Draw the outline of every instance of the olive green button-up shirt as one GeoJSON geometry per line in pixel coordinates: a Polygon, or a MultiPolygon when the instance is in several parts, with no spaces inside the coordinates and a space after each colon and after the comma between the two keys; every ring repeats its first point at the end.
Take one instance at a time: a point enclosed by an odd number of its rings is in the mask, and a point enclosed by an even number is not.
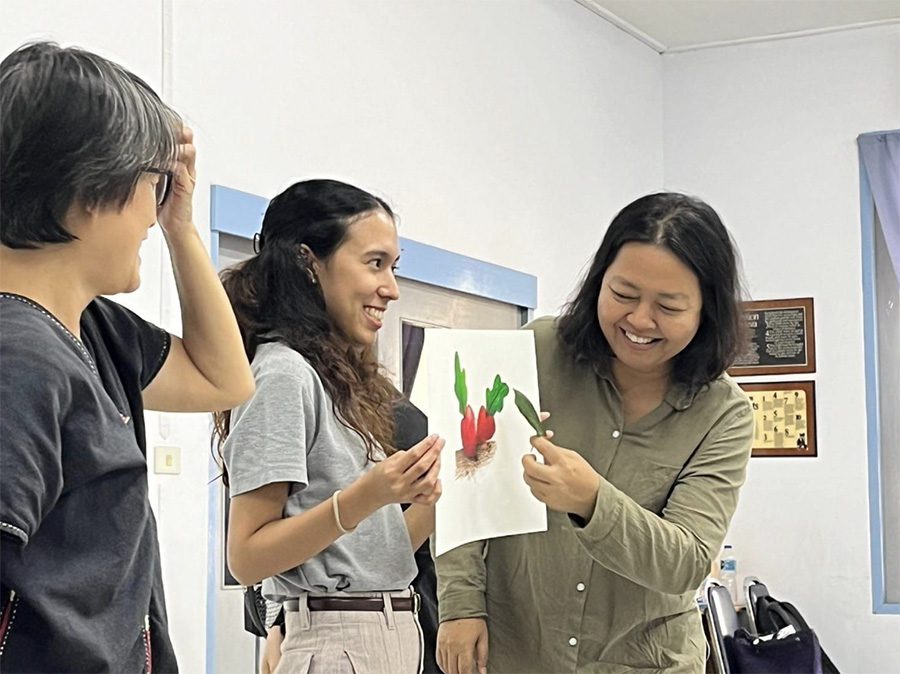
{"type": "Polygon", "coordinates": [[[485,616],[489,628],[489,672],[702,672],[707,649],[694,596],[720,547],[737,503],[752,445],[753,421],[749,399],[726,374],[695,392],[674,385],[659,408],[626,426],[621,401],[611,378],[598,376],[589,365],[575,362],[558,343],[554,318],[534,320],[541,407],[550,412],[555,444],[579,451],[602,477],[593,515],[587,523],[549,510],[547,532],[498,538],[464,545],[436,558],[440,620],[485,616]]]}

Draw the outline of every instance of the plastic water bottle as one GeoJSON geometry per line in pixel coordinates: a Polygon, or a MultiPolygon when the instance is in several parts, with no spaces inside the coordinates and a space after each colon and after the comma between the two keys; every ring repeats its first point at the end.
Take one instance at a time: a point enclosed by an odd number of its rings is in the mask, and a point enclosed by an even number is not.
{"type": "Polygon", "coordinates": [[[734,603],[737,604],[739,599],[738,595],[737,576],[737,560],[733,545],[726,544],[722,553],[720,564],[720,583],[728,589],[734,603]]]}

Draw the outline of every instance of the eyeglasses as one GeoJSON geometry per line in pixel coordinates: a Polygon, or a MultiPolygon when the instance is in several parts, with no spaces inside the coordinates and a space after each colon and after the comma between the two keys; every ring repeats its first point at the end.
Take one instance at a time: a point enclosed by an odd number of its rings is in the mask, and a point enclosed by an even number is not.
{"type": "Polygon", "coordinates": [[[162,207],[168,198],[170,194],[173,182],[173,172],[169,170],[152,168],[146,168],[145,172],[159,175],[160,177],[155,186],[156,201],[156,205],[158,209],[162,207]]]}

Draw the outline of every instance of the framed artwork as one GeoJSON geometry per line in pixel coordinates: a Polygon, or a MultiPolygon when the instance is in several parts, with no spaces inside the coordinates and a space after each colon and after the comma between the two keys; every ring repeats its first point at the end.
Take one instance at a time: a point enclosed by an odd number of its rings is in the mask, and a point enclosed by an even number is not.
{"type": "Polygon", "coordinates": [[[775,375],[812,373],[816,370],[813,298],[790,299],[743,302],[743,309],[750,337],[747,350],[738,357],[728,372],[733,376],[775,375]]]}
{"type": "Polygon", "coordinates": [[[755,425],[752,457],[817,457],[815,413],[815,383],[811,381],[782,381],[762,383],[739,383],[740,387],[746,392],[752,403],[755,425]]]}

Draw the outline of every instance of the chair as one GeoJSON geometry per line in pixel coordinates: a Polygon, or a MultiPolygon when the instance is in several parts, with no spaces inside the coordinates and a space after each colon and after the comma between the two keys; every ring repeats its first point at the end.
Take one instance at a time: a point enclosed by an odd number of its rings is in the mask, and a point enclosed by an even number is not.
{"type": "Polygon", "coordinates": [[[730,593],[728,589],[715,581],[710,581],[705,589],[707,604],[706,617],[716,670],[720,674],[733,674],[738,671],[736,667],[732,650],[733,636],[740,627],[738,616],[730,593]]]}
{"type": "Polygon", "coordinates": [[[759,598],[769,596],[769,592],[766,585],[761,582],[756,576],[747,576],[744,580],[744,589],[746,600],[746,609],[748,613],[749,621],[751,628],[755,634],[759,635],[757,612],[759,598]]]}

